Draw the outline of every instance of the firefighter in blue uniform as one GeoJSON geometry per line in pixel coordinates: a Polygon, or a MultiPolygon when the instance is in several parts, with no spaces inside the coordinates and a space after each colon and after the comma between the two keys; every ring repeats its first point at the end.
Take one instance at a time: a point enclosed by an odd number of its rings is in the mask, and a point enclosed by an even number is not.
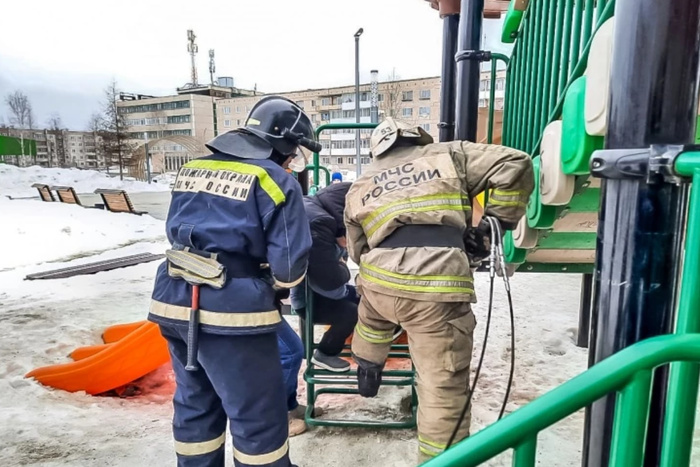
{"type": "Polygon", "coordinates": [[[214,153],[186,163],[179,171],[172,193],[172,200],[166,223],[167,236],[172,246],[157,273],[148,320],[158,323],[168,344],[177,385],[174,400],[173,430],[179,467],[224,467],[226,428],[230,419],[235,467],[289,467],[287,406],[276,334],[276,329],[282,318],[275,305],[277,292],[298,285],[305,276],[311,239],[299,184],[285,169],[293,158],[305,149],[319,151],[310,119],[294,102],[271,95],[259,101],[250,112],[244,127],[218,136],[206,145],[214,153]]]}

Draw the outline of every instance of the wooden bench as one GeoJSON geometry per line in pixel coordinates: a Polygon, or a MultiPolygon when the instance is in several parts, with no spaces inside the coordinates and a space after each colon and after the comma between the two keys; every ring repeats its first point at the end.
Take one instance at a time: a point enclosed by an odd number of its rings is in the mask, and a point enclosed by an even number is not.
{"type": "Polygon", "coordinates": [[[31,186],[37,189],[43,202],[55,202],[56,200],[49,186],[45,184],[36,183],[31,186]]]}
{"type": "Polygon", "coordinates": [[[82,204],[78,196],[73,187],[63,186],[52,186],[51,190],[55,191],[61,203],[72,204],[87,208],[93,208],[104,209],[104,204],[96,204],[93,206],[86,206],[82,204]]]}
{"type": "Polygon", "coordinates": [[[136,211],[128,195],[125,190],[103,189],[97,189],[94,193],[100,195],[104,203],[104,208],[112,212],[123,213],[129,213],[139,215],[148,213],[144,211],[136,211]]]}

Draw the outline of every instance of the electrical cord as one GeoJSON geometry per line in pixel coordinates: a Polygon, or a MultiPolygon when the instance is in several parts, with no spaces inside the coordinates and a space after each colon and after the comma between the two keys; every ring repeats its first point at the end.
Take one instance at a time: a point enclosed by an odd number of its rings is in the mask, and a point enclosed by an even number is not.
{"type": "Polygon", "coordinates": [[[489,290],[489,302],[487,314],[487,320],[481,353],[472,385],[469,389],[469,394],[466,402],[461,412],[455,427],[446,446],[445,450],[449,449],[457,435],[463,419],[471,406],[472,397],[479,378],[484,358],[489,335],[493,304],[493,298],[496,270],[498,266],[501,271],[508,300],[511,331],[511,353],[509,377],[503,402],[499,414],[498,421],[503,417],[512,386],[514,375],[515,358],[514,311],[509,280],[506,271],[506,266],[502,240],[503,236],[502,227],[497,219],[487,216],[483,218],[490,224],[491,238],[489,264],[490,285],[489,290]]]}

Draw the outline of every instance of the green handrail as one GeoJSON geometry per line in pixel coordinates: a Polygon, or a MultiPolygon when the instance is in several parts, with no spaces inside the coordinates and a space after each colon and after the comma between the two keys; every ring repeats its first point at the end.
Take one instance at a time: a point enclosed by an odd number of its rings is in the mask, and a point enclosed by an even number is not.
{"type": "MultiPolygon", "coordinates": [[[[374,123],[330,123],[321,125],[315,130],[316,139],[318,140],[322,131],[336,129],[373,129],[378,125],[374,123]]],[[[313,168],[314,180],[315,184],[318,184],[320,164],[319,159],[319,152],[313,152],[313,161],[310,168],[313,168]]],[[[327,177],[327,185],[330,184],[330,176],[327,177]]]]}
{"type": "Polygon", "coordinates": [[[506,55],[498,53],[491,53],[491,77],[489,101],[488,125],[487,136],[487,143],[490,144],[493,142],[493,137],[494,119],[496,82],[497,66],[499,60],[503,62],[507,67],[509,62],[509,58],[506,55]]]}
{"type": "MultiPolygon", "coordinates": [[[[534,455],[537,433],[590,404],[613,391],[621,391],[615,416],[615,425],[613,439],[616,445],[611,455],[611,465],[618,467],[641,466],[641,462],[635,463],[635,459],[641,459],[644,443],[640,441],[649,409],[648,400],[651,387],[651,372],[654,368],[672,362],[700,362],[700,334],[659,336],[637,343],[602,361],[581,374],[452,447],[441,455],[425,463],[423,467],[466,467],[477,466],[509,449],[515,449],[514,466],[534,466],[534,455]],[[636,423],[632,427],[626,423],[636,423]]],[[[692,442],[692,426],[691,430],[677,434],[692,442]]],[[[691,407],[686,406],[686,410],[694,413],[694,400],[685,399],[691,407]]],[[[681,439],[673,439],[674,444],[681,439]]]]}

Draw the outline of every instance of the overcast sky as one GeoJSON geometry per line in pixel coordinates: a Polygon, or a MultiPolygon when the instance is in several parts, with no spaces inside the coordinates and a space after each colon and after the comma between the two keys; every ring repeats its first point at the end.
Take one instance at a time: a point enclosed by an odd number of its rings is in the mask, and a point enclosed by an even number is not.
{"type": "MultiPolygon", "coordinates": [[[[17,88],[29,94],[39,125],[43,125],[51,112],[59,112],[66,127],[83,130],[91,113],[100,109],[102,90],[114,76],[122,91],[158,95],[175,94],[175,88],[189,82],[190,62],[187,50],[187,29],[194,29],[199,50],[197,57],[199,83],[209,83],[208,49],[216,49],[216,76],[234,76],[235,86],[252,89],[255,84],[262,93],[352,84],[354,80],[354,33],[360,27],[364,28],[360,52],[362,82],[368,81],[370,69],[378,69],[382,80],[394,69],[402,79],[440,75],[442,21],[424,0],[232,0],[219,2],[170,0],[26,0],[3,2],[0,44],[0,118],[10,116],[3,96],[17,88]]],[[[485,25],[486,49],[508,51],[499,44],[500,21],[487,20],[485,25]]]]}

